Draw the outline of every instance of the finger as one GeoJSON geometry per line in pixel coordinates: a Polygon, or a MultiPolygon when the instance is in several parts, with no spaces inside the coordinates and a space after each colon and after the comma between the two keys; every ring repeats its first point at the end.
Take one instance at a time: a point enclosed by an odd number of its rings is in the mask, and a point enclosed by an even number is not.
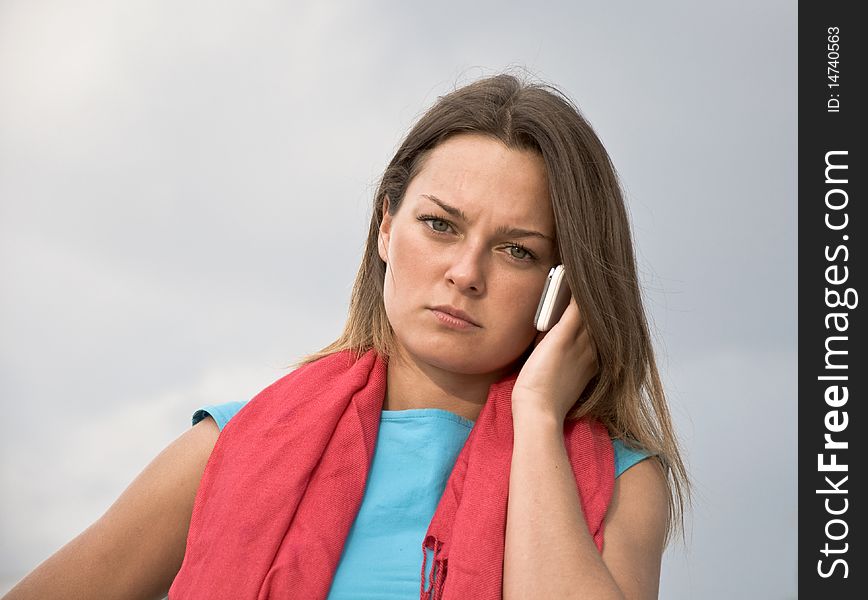
{"type": "Polygon", "coordinates": [[[579,322],[579,328],[584,329],[586,324],[581,310],[578,305],[577,301],[571,295],[571,305],[575,305],[575,309],[577,313],[579,322]]]}
{"type": "Polygon", "coordinates": [[[559,323],[563,322],[563,325],[561,329],[566,330],[565,333],[570,332],[574,337],[578,337],[581,333],[583,325],[580,311],[577,303],[573,297],[571,297],[570,301],[559,321],[559,323]]]}
{"type": "Polygon", "coordinates": [[[583,330],[582,335],[586,337],[587,341],[587,348],[590,354],[591,359],[594,364],[599,368],[599,355],[596,343],[587,328],[583,326],[583,330]]]}

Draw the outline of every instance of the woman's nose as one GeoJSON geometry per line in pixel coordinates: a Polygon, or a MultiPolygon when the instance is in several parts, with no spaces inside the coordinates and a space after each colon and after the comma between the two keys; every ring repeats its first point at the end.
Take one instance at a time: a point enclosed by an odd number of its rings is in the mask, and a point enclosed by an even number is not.
{"type": "Polygon", "coordinates": [[[463,293],[480,294],[485,291],[484,257],[479,249],[466,248],[457,250],[453,255],[453,259],[446,272],[446,278],[450,285],[454,285],[463,293]]]}

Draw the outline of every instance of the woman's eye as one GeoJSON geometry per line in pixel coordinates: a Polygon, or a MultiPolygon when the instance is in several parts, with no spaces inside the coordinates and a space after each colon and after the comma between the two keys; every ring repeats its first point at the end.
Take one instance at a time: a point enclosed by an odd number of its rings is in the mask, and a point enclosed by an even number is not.
{"type": "Polygon", "coordinates": [[[449,227],[448,223],[442,220],[437,219],[433,219],[429,221],[430,225],[435,231],[444,232],[448,231],[449,227]]]}
{"type": "Polygon", "coordinates": [[[428,215],[424,215],[417,218],[419,220],[425,223],[429,228],[438,233],[448,233],[451,228],[451,224],[446,220],[428,215]]]}
{"type": "MultiPolygon", "coordinates": [[[[437,233],[442,234],[450,233],[453,229],[452,223],[446,220],[430,215],[421,215],[416,219],[426,224],[428,228],[437,233]]],[[[537,260],[536,256],[532,252],[520,245],[514,244],[507,244],[505,248],[509,257],[518,262],[529,262],[537,260]]]]}
{"type": "Polygon", "coordinates": [[[520,246],[513,245],[508,247],[508,251],[512,257],[519,260],[523,260],[532,259],[533,255],[526,249],[520,246]]]}

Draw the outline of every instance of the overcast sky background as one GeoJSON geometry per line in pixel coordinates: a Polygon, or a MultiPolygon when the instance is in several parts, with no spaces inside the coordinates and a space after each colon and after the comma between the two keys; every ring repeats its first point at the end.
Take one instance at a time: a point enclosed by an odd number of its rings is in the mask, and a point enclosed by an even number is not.
{"type": "Polygon", "coordinates": [[[660,598],[787,599],[796,598],[796,3],[783,1],[691,2],[400,2],[127,0],[123,2],[0,0],[0,464],[0,593],[100,516],[149,460],[189,426],[190,416],[199,405],[249,398],[286,372],[284,366],[333,340],[341,330],[368,223],[375,183],[409,126],[433,101],[457,86],[516,65],[559,87],[579,105],[607,147],[624,183],[662,374],[696,489],[686,545],[672,543],[664,559],[660,598]]]}

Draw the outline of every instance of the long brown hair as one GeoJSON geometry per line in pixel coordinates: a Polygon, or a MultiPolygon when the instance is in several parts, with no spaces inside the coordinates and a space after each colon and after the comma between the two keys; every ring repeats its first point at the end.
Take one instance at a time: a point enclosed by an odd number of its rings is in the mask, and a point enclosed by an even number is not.
{"type": "Polygon", "coordinates": [[[552,85],[522,81],[510,74],[501,74],[471,83],[439,98],[411,129],[384,172],[373,200],[373,211],[364,255],[355,281],[344,331],[336,341],[297,363],[304,364],[341,350],[353,350],[359,355],[373,348],[386,357],[395,355],[395,340],[383,304],[385,265],[378,253],[378,236],[386,196],[392,216],[398,211],[409,183],[421,169],[430,151],[449,136],[468,132],[489,135],[513,150],[533,150],[542,156],[547,173],[559,254],[566,270],[567,280],[596,346],[600,368],[567,418],[590,415],[606,424],[613,438],[620,438],[657,456],[665,471],[669,490],[670,525],[675,524],[683,533],[683,513],[689,497],[689,482],[673,429],[655,358],[638,280],[630,225],[616,172],[603,145],[575,105],[552,85]]]}

